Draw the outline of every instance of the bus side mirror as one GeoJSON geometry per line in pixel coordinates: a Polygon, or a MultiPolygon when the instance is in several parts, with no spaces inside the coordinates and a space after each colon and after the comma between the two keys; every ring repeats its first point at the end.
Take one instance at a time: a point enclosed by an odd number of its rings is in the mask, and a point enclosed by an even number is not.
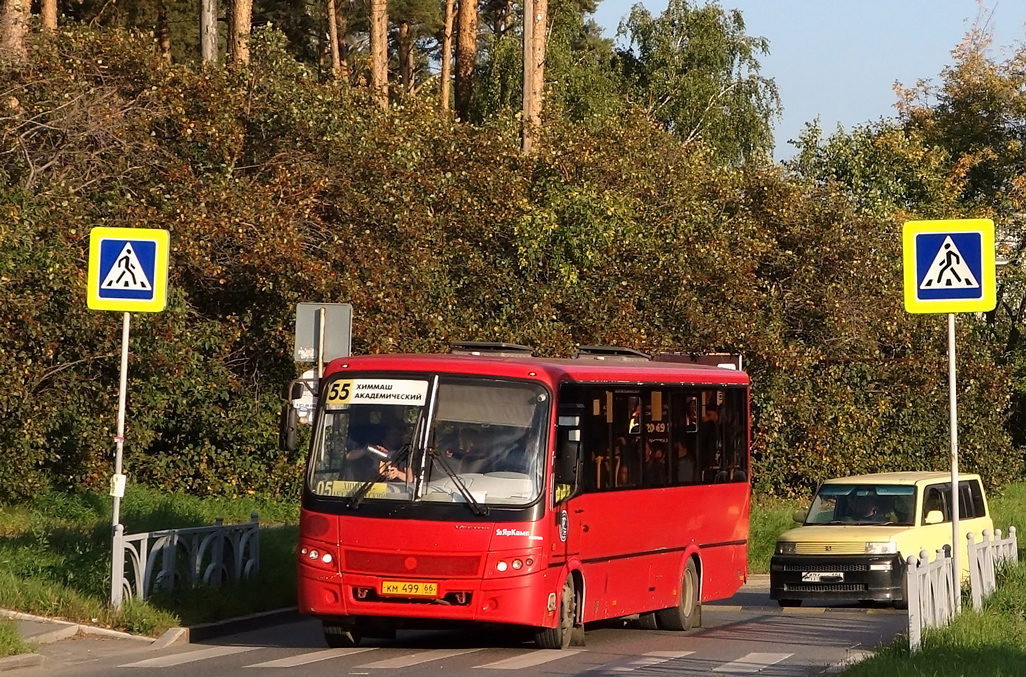
{"type": "Polygon", "coordinates": [[[290,401],[283,404],[279,424],[279,446],[281,450],[290,453],[294,453],[298,448],[298,427],[299,423],[297,410],[290,401]]]}
{"type": "Polygon", "coordinates": [[[924,524],[930,525],[934,524],[938,524],[944,521],[943,513],[939,510],[929,510],[924,520],[924,524]]]}
{"type": "Polygon", "coordinates": [[[798,509],[793,512],[792,517],[793,521],[800,523],[804,523],[807,515],[807,510],[802,509],[798,509]]]}
{"type": "Polygon", "coordinates": [[[580,463],[581,432],[578,426],[581,418],[575,416],[559,416],[559,436],[557,444],[555,470],[555,502],[560,503],[570,498],[576,493],[578,485],[578,471],[580,463]]]}

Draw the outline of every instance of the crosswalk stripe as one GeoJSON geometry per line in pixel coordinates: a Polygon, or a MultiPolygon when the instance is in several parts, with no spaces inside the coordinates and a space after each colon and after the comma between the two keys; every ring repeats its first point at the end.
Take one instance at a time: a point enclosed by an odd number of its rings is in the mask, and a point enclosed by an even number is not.
{"type": "Polygon", "coordinates": [[[117,666],[125,668],[154,668],[171,667],[197,661],[251,651],[261,647],[254,647],[224,646],[192,651],[154,658],[117,666]]]}
{"type": "Polygon", "coordinates": [[[694,651],[654,651],[635,658],[625,665],[618,665],[607,667],[601,667],[597,669],[609,672],[631,672],[646,667],[663,663],[668,661],[685,657],[694,653],[694,651]]]}
{"type": "Polygon", "coordinates": [[[769,666],[780,662],[790,657],[794,653],[779,654],[781,653],[750,653],[743,657],[713,669],[713,672],[728,673],[757,673],[769,666]]]}
{"type": "Polygon", "coordinates": [[[486,664],[475,666],[476,668],[499,669],[521,669],[536,666],[580,653],[580,650],[535,650],[528,653],[501,660],[486,664]]]}
{"type": "Polygon", "coordinates": [[[408,655],[374,662],[357,666],[359,668],[401,668],[443,659],[474,652],[481,651],[483,648],[475,648],[471,649],[451,650],[428,650],[408,655]]]}
{"type": "Polygon", "coordinates": [[[372,646],[365,648],[353,648],[331,649],[319,651],[312,653],[293,656],[245,666],[248,668],[283,668],[294,667],[322,661],[344,656],[375,650],[372,646]]]}

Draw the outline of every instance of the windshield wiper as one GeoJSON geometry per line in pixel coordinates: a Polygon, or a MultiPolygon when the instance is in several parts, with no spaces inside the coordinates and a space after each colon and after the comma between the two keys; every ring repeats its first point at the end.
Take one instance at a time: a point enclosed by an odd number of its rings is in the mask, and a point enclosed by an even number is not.
{"type": "Polygon", "coordinates": [[[463,481],[453,471],[444,457],[432,449],[429,453],[432,459],[436,460],[464,498],[475,514],[479,516],[485,516],[489,513],[487,506],[482,506],[473,496],[463,481]]]}
{"type": "MultiPolygon", "coordinates": [[[[375,477],[362,483],[349,497],[348,506],[353,509],[357,509],[362,501],[373,486],[385,478],[384,472],[379,471],[375,477]]],[[[409,443],[402,446],[388,463],[398,463],[404,461],[412,447],[409,443]]]]}

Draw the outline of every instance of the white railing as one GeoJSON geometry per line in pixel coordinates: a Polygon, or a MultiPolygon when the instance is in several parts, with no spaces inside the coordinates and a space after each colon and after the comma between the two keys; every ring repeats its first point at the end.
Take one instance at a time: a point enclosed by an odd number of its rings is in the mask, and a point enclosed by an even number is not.
{"type": "Polygon", "coordinates": [[[919,557],[909,556],[907,560],[906,579],[908,610],[909,644],[912,651],[919,649],[923,630],[929,627],[940,627],[948,623],[954,616],[954,594],[952,568],[950,556],[950,546],[946,546],[936,552],[936,557],[930,562],[928,550],[921,550],[919,557]]]}
{"type": "Polygon", "coordinates": [[[250,522],[225,526],[219,518],[213,526],[174,529],[125,535],[123,526],[118,524],[115,528],[112,571],[122,573],[121,586],[112,586],[112,605],[119,608],[123,599],[135,597],[142,599],[159,590],[168,591],[181,586],[195,587],[201,584],[215,586],[227,583],[236,583],[256,575],[259,570],[259,523],[257,513],[252,513],[250,522]]]}
{"type": "MultiPolygon", "coordinates": [[[[906,583],[908,607],[909,648],[915,652],[920,647],[923,630],[930,627],[942,627],[955,617],[955,593],[961,595],[961,587],[955,588],[949,546],[944,546],[931,562],[929,552],[922,550],[918,558],[910,555],[907,560],[906,583]]],[[[1018,562],[1016,531],[1014,526],[1009,528],[1009,538],[1002,539],[1000,530],[996,530],[996,538],[992,538],[988,530],[983,531],[983,542],[977,544],[973,533],[967,534],[970,583],[974,609],[979,610],[983,602],[996,588],[996,576],[1003,562],[1018,562]]]]}
{"type": "Polygon", "coordinates": [[[1007,538],[1003,539],[1000,528],[992,535],[989,530],[983,530],[983,542],[976,544],[972,533],[968,534],[968,549],[970,565],[970,575],[972,602],[974,610],[980,610],[985,599],[996,589],[996,573],[1004,562],[1018,563],[1016,528],[1011,526],[1007,538]]]}

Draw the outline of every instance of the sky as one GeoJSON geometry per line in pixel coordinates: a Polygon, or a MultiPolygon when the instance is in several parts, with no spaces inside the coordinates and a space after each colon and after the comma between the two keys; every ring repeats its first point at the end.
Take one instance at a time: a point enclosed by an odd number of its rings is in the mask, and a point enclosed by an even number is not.
{"type": "MultiPolygon", "coordinates": [[[[982,5],[976,0],[718,0],[722,8],[741,10],[748,36],[764,37],[769,41],[769,54],[759,57],[762,75],[776,81],[783,109],[782,117],[774,122],[775,160],[790,158],[796,150],[787,141],[796,138],[807,123],[817,119],[827,137],[841,125],[847,132],[859,125],[896,116],[894,83],[911,88],[920,79],[940,84],[942,70],[952,63],[951,53],[979,17],[982,5]]],[[[993,38],[992,57],[1003,62],[1002,56],[1026,40],[1026,0],[984,0],[982,8],[989,15],[993,38]]],[[[638,0],[600,0],[594,17],[606,36],[613,39],[619,24],[638,0]]],[[[666,10],[667,0],[646,0],[642,3],[654,17],[666,10]]],[[[692,4],[701,5],[705,0],[691,0],[692,4]]]]}

